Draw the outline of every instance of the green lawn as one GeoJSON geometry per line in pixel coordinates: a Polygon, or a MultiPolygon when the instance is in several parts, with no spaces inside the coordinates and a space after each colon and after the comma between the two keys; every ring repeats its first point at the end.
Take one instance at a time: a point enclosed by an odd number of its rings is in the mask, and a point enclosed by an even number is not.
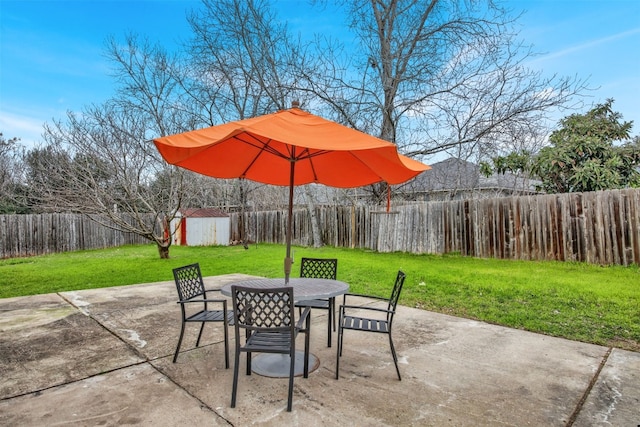
{"type": "MultiPolygon", "coordinates": [[[[338,278],[349,283],[353,292],[388,295],[398,269],[405,271],[407,277],[400,304],[591,343],[640,351],[640,270],[638,266],[626,267],[614,266],[606,267],[577,263],[522,261],[471,258],[454,255],[416,255],[401,253],[382,254],[369,251],[327,247],[317,249],[294,247],[294,259],[306,256],[339,258],[338,278]]],[[[73,290],[172,280],[171,268],[199,261],[204,275],[240,273],[270,277],[283,276],[284,246],[260,244],[245,250],[242,246],[224,247],[171,247],[171,259],[160,259],[154,245],[131,246],[102,250],[84,251],[16,259],[0,260],[0,298],[73,290]]],[[[292,276],[298,276],[297,264],[294,264],[292,276]]]]}

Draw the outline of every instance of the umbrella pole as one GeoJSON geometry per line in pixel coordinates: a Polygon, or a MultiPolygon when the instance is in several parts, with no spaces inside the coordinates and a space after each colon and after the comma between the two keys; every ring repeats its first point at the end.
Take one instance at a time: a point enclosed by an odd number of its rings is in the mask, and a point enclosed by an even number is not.
{"type": "Polygon", "coordinates": [[[286,256],[284,260],[285,285],[288,285],[291,271],[292,267],[291,248],[292,232],[292,219],[293,203],[295,160],[291,160],[290,169],[289,201],[288,210],[287,224],[286,235],[286,256]]]}

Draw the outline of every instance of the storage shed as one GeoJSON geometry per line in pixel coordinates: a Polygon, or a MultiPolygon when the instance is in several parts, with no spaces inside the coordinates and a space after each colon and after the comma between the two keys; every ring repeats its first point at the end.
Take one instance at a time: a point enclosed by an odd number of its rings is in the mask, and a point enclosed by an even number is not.
{"type": "Polygon", "coordinates": [[[218,209],[212,208],[184,208],[179,211],[171,224],[171,228],[173,232],[173,245],[198,246],[221,245],[229,245],[230,239],[230,219],[228,214],[218,209]]]}

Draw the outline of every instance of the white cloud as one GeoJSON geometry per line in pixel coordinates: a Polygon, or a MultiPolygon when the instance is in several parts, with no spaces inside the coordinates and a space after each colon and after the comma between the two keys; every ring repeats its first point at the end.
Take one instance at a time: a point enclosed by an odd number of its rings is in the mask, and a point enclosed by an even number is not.
{"type": "Polygon", "coordinates": [[[42,142],[43,122],[41,119],[24,115],[12,113],[5,111],[0,111],[0,131],[6,139],[16,137],[20,139],[20,144],[29,148],[33,147],[42,142]]]}
{"type": "Polygon", "coordinates": [[[640,28],[637,28],[600,38],[586,41],[586,42],[563,49],[540,57],[530,62],[546,61],[565,57],[566,56],[602,45],[638,34],[640,34],[640,28]]]}

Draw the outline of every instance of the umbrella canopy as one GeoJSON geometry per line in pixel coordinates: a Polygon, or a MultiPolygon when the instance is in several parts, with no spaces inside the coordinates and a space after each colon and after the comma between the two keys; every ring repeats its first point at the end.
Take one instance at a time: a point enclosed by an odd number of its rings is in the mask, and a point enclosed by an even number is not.
{"type": "Polygon", "coordinates": [[[287,283],[290,272],[291,220],[293,198],[293,188],[298,185],[317,183],[340,188],[351,188],[382,182],[396,185],[414,177],[430,167],[398,153],[394,144],[314,115],[295,107],[258,117],[154,139],[154,143],[162,156],[169,163],[202,174],[218,178],[243,178],[262,183],[289,187],[289,216],[287,228],[287,252],[285,260],[285,277],[287,283]]]}

